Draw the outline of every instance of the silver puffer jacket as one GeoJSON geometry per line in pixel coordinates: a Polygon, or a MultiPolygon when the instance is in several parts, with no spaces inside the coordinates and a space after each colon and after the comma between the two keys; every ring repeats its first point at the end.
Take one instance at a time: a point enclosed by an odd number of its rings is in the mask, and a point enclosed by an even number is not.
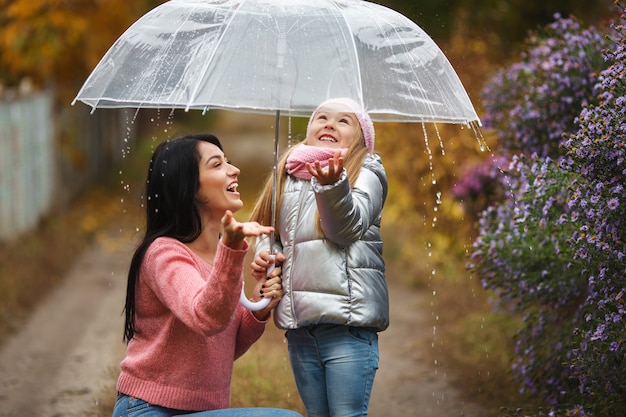
{"type": "MultiPolygon", "coordinates": [[[[314,179],[307,181],[288,176],[285,182],[285,188],[277,228],[280,241],[275,243],[275,250],[284,254],[287,260],[282,268],[283,287],[286,292],[274,313],[275,324],[282,329],[293,329],[315,324],[328,323],[362,327],[371,327],[380,331],[386,329],[389,323],[389,309],[388,290],[384,274],[385,266],[382,256],[382,241],[380,233],[381,212],[387,193],[387,181],[381,158],[371,153],[366,159],[351,193],[346,172],[336,184],[322,186],[314,179]],[[321,225],[326,237],[321,237],[316,226],[316,209],[319,209],[321,225]]],[[[268,248],[268,238],[257,243],[256,253],[268,248]]]]}

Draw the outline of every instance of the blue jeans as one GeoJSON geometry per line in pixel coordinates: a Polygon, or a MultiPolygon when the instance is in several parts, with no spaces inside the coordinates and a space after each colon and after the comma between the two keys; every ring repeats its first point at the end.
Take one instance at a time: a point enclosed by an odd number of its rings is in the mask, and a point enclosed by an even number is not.
{"type": "Polygon", "coordinates": [[[176,416],[199,417],[303,417],[299,413],[288,410],[269,408],[234,408],[199,412],[179,410],[167,408],[151,404],[143,400],[120,393],[119,392],[113,413],[113,417],[172,417],[176,416]]]}
{"type": "Polygon", "coordinates": [[[356,417],[367,416],[370,396],[376,371],[379,364],[378,335],[375,330],[368,328],[351,327],[340,325],[316,325],[287,331],[286,335],[290,360],[298,391],[305,406],[308,417],[356,417]]]}

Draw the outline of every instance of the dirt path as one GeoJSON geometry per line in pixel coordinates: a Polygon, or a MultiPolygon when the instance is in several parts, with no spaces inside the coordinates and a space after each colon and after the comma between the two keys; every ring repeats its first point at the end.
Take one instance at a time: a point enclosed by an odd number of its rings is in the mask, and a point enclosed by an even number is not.
{"type": "MultiPolygon", "coordinates": [[[[24,328],[0,349],[0,417],[50,417],[97,416],[93,410],[105,381],[111,381],[112,373],[116,372],[122,349],[120,331],[122,324],[121,309],[123,305],[125,278],[130,252],[129,240],[113,230],[102,236],[80,256],[61,286],[47,298],[24,328]]],[[[480,410],[471,404],[465,404],[423,353],[432,338],[432,329],[428,323],[427,295],[397,285],[391,285],[392,325],[380,335],[381,365],[373,390],[370,417],[430,417],[481,416],[480,410]]]]}
{"type": "Polygon", "coordinates": [[[429,321],[430,314],[428,296],[425,291],[416,291],[391,281],[390,285],[391,319],[389,328],[379,335],[380,368],[376,375],[370,407],[370,417],[452,417],[462,416],[471,417],[480,417],[485,415],[477,405],[464,402],[457,391],[447,383],[447,376],[440,371],[425,352],[431,345],[433,338],[433,328],[429,321]]]}
{"type": "Polygon", "coordinates": [[[124,300],[124,278],[129,260],[129,247],[120,243],[112,234],[101,236],[98,242],[84,252],[69,272],[62,285],[43,302],[22,330],[7,342],[0,350],[0,417],[83,417],[96,415],[87,412],[95,405],[104,382],[110,377],[111,367],[117,366],[122,346],[120,330],[123,323],[121,313],[124,300]]]}

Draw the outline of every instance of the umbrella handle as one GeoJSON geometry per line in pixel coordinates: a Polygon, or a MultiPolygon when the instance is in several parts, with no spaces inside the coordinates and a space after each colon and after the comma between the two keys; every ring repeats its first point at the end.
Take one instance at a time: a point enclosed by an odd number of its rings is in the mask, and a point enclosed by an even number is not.
{"type": "MultiPolygon", "coordinates": [[[[252,311],[256,311],[261,310],[267,307],[270,302],[271,298],[264,298],[257,302],[250,301],[245,294],[245,283],[243,283],[242,290],[240,296],[240,304],[247,309],[252,311]]],[[[271,264],[267,269],[267,277],[272,272],[274,268],[274,264],[271,264]]]]}

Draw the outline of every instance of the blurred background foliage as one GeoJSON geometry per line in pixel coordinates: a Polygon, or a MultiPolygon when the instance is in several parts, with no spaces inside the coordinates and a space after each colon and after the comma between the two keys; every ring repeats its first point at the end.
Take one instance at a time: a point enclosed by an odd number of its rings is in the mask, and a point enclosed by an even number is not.
{"type": "Polygon", "coordinates": [[[0,0],[0,81],[7,86],[14,86],[26,79],[38,86],[44,86],[52,84],[62,92],[67,88],[72,88],[84,80],[114,40],[133,22],[148,10],[162,2],[146,0],[0,0]]]}
{"type": "MultiPolygon", "coordinates": [[[[462,126],[378,123],[376,147],[384,162],[390,182],[390,192],[384,214],[385,254],[391,277],[415,287],[428,288],[432,294],[433,321],[438,331],[429,351],[436,356],[441,367],[463,375],[458,384],[475,400],[513,406],[519,403],[517,387],[511,384],[509,372],[513,333],[519,324],[515,319],[492,315],[488,300],[490,296],[465,269],[465,259],[475,237],[477,215],[486,202],[477,197],[472,200],[481,204],[474,207],[463,204],[452,197],[453,188],[468,172],[498,154],[498,144],[494,134],[488,131],[478,132],[462,126]],[[481,150],[482,140],[489,146],[481,150]]],[[[0,92],[27,84],[37,88],[55,88],[59,106],[67,106],[91,71],[112,43],[132,23],[163,0],[0,0],[0,92]]],[[[386,0],[377,2],[402,13],[420,25],[440,46],[458,73],[480,115],[485,112],[479,97],[486,83],[500,68],[517,59],[528,35],[553,21],[556,12],[564,16],[574,15],[585,25],[605,23],[615,13],[612,0],[420,0],[386,0]]],[[[176,114],[175,122],[193,124],[198,131],[230,123],[251,136],[258,135],[258,124],[245,125],[240,115],[234,124],[232,116],[219,120],[210,112],[208,118],[197,113],[176,114]]],[[[161,113],[161,126],[151,126],[157,133],[150,138],[154,141],[175,132],[164,128],[168,116],[161,113]]],[[[303,134],[306,120],[293,120],[294,135],[303,134]]],[[[232,150],[229,157],[237,163],[237,150],[232,150]]],[[[12,258],[5,247],[4,259],[12,258]]],[[[147,120],[154,121],[154,114],[147,114],[147,120]]],[[[94,235],[90,226],[84,235],[94,235]]]]}
{"type": "MultiPolygon", "coordinates": [[[[62,106],[69,103],[89,73],[109,47],[122,32],[143,14],[164,1],[148,0],[0,0],[0,90],[26,83],[39,87],[54,86],[62,106]]],[[[412,1],[386,0],[378,2],[402,13],[420,25],[442,48],[457,71],[480,115],[482,111],[479,95],[485,81],[491,77],[498,67],[517,56],[522,41],[530,32],[551,21],[557,12],[565,16],[574,14],[585,23],[597,23],[611,15],[612,0],[588,2],[577,0],[528,1],[516,0],[446,0],[412,1]]],[[[488,156],[490,152],[481,152],[471,130],[439,125],[445,155],[440,148],[437,134],[431,126],[427,127],[430,150],[426,149],[422,126],[411,124],[400,125],[379,124],[377,145],[386,162],[386,166],[393,180],[392,198],[388,209],[390,218],[401,218],[404,224],[430,225],[432,218],[437,217],[437,230],[455,240],[470,233],[467,227],[458,227],[458,218],[473,217],[447,202],[446,195],[466,166],[477,163],[488,156]],[[437,193],[441,193],[442,203],[438,203],[437,193]]],[[[487,138],[491,148],[495,146],[494,140],[487,138]]]]}

